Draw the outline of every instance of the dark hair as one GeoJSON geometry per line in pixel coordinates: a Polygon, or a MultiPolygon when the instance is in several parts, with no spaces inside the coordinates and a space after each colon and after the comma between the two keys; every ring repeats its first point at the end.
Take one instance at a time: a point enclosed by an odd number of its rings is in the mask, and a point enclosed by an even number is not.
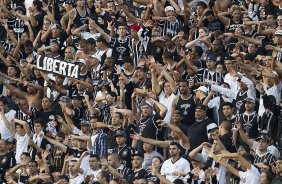
{"type": "Polygon", "coordinates": [[[178,149],[181,149],[181,144],[180,146],[179,142],[175,141],[172,141],[172,143],[171,141],[169,145],[171,146],[174,145],[178,147],[178,149]]]}
{"type": "Polygon", "coordinates": [[[195,50],[199,57],[201,57],[203,53],[203,49],[199,46],[195,46],[195,50]]]}
{"type": "Polygon", "coordinates": [[[6,97],[1,97],[0,100],[0,102],[4,103],[3,104],[3,105],[7,105],[8,102],[6,97]]]}
{"type": "Polygon", "coordinates": [[[254,159],[254,156],[249,153],[245,153],[241,156],[248,161],[248,162],[253,163],[254,159]]]}
{"type": "Polygon", "coordinates": [[[21,155],[21,156],[24,155],[28,157],[30,157],[30,154],[27,152],[23,152],[21,155]]]}
{"type": "Polygon", "coordinates": [[[69,182],[69,178],[65,175],[61,175],[60,174],[59,179],[64,179],[68,182],[69,182]]]}
{"type": "Polygon", "coordinates": [[[35,166],[38,167],[38,163],[34,160],[30,160],[29,162],[31,163],[35,163],[35,166]]]}
{"type": "Polygon", "coordinates": [[[40,118],[36,118],[38,119],[35,119],[33,124],[40,124],[43,128],[43,123],[41,119],[40,118]]]}
{"type": "Polygon", "coordinates": [[[100,156],[96,154],[92,154],[94,155],[90,155],[90,158],[96,158],[98,162],[99,160],[100,162],[100,156]]]}
{"type": "Polygon", "coordinates": [[[118,112],[116,112],[113,114],[118,114],[120,119],[123,119],[123,117],[122,113],[118,112]]]}
{"type": "Polygon", "coordinates": [[[36,1],[33,1],[34,6],[36,6],[37,11],[41,11],[42,6],[42,2],[38,0],[34,0],[36,1]]]}
{"type": "Polygon", "coordinates": [[[260,174],[265,173],[266,173],[267,184],[270,184],[271,182],[274,178],[274,176],[272,172],[266,171],[268,172],[265,171],[260,174]]]}
{"type": "Polygon", "coordinates": [[[63,132],[59,132],[58,131],[57,136],[62,138],[65,139],[65,134],[63,132]]]}
{"type": "Polygon", "coordinates": [[[108,94],[109,95],[115,98],[116,101],[117,99],[117,94],[115,92],[111,91],[109,91],[108,94]]]}
{"type": "Polygon", "coordinates": [[[210,15],[214,16],[214,14],[213,10],[208,10],[205,14],[205,16],[209,16],[210,15]]]}
{"type": "Polygon", "coordinates": [[[230,106],[230,108],[234,108],[234,107],[233,103],[229,102],[227,102],[223,103],[223,106],[221,107],[226,106],[230,106]]]}
{"type": "Polygon", "coordinates": [[[30,40],[26,40],[24,43],[24,47],[33,47],[33,42],[30,40]]]}
{"type": "Polygon", "coordinates": [[[160,160],[161,164],[163,163],[163,159],[162,158],[158,156],[154,156],[152,159],[156,158],[160,160]]]}

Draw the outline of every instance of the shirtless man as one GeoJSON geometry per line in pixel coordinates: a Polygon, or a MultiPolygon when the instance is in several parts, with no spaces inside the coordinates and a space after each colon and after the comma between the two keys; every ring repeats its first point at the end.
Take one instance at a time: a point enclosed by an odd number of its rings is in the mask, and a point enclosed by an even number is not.
{"type": "MultiPolygon", "coordinates": [[[[14,87],[14,86],[9,84],[5,82],[1,82],[6,88],[16,96],[17,96],[28,99],[27,100],[29,105],[36,108],[41,108],[41,102],[43,98],[44,92],[44,88],[41,86],[37,84],[26,81],[22,81],[25,86],[27,86],[27,92],[22,91],[18,88],[14,87]]],[[[21,82],[20,80],[19,82],[21,82]]]]}

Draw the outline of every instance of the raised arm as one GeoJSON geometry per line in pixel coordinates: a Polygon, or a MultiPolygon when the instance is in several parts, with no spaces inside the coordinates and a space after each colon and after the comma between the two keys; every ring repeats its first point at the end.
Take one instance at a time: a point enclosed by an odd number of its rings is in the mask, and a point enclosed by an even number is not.
{"type": "Polygon", "coordinates": [[[161,118],[164,118],[167,112],[167,110],[166,106],[165,106],[159,102],[153,99],[151,99],[154,105],[156,105],[159,110],[159,114],[161,118]]]}
{"type": "Polygon", "coordinates": [[[49,142],[59,147],[62,151],[66,153],[67,149],[67,146],[58,141],[55,140],[44,135],[41,136],[44,138],[49,142]]]}
{"type": "Polygon", "coordinates": [[[170,142],[168,141],[158,141],[154,139],[146,138],[138,134],[132,134],[131,137],[133,140],[139,140],[146,143],[156,146],[164,148],[167,148],[168,147],[170,142]]]}
{"type": "Polygon", "coordinates": [[[177,94],[177,91],[178,89],[174,80],[172,76],[167,72],[165,68],[163,68],[162,73],[165,77],[168,82],[169,82],[170,86],[170,88],[171,88],[173,93],[176,94],[177,94]]]}
{"type": "Polygon", "coordinates": [[[228,12],[219,12],[217,15],[218,17],[224,25],[228,28],[229,28],[230,24],[230,22],[231,20],[225,16],[230,13],[228,12]]]}
{"type": "Polygon", "coordinates": [[[105,33],[103,29],[98,26],[94,20],[90,19],[89,20],[89,21],[93,21],[94,25],[94,27],[105,39],[108,43],[111,41],[111,37],[107,34],[105,33]]]}
{"type": "Polygon", "coordinates": [[[82,174],[84,171],[80,166],[83,159],[84,158],[88,155],[88,151],[86,151],[82,153],[80,157],[76,163],[74,168],[78,173],[82,174]]]}
{"type": "Polygon", "coordinates": [[[8,127],[9,132],[14,136],[15,136],[15,132],[16,133],[14,128],[13,128],[8,120],[5,115],[4,109],[1,107],[0,106],[0,111],[1,117],[6,127],[7,129],[8,127]]]}
{"type": "Polygon", "coordinates": [[[29,125],[26,121],[21,120],[14,118],[14,123],[18,123],[18,124],[22,125],[27,135],[29,136],[31,133],[29,125]]]}

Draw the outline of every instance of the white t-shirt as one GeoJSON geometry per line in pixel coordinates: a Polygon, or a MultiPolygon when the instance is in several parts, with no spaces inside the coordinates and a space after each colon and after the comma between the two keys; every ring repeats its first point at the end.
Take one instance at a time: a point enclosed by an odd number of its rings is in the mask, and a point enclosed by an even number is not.
{"type": "Polygon", "coordinates": [[[259,172],[257,168],[252,165],[250,166],[252,167],[245,172],[239,171],[240,183],[241,184],[258,184],[259,182],[260,173],[259,172]]]}
{"type": "Polygon", "coordinates": [[[159,96],[159,102],[164,105],[167,109],[167,112],[165,118],[164,116],[164,120],[166,123],[170,123],[171,116],[172,112],[172,104],[174,99],[179,96],[179,92],[177,89],[177,93],[176,95],[172,93],[170,96],[166,97],[165,98],[165,94],[164,91],[161,92],[159,96]]]}
{"type": "Polygon", "coordinates": [[[181,179],[185,178],[184,177],[180,177],[173,175],[173,172],[185,172],[187,173],[191,171],[190,167],[190,163],[185,159],[183,158],[179,158],[174,164],[171,160],[171,159],[166,160],[163,164],[161,168],[161,175],[167,176],[165,177],[172,182],[176,179],[180,178],[181,179]]]}
{"type": "Polygon", "coordinates": [[[69,179],[69,184],[81,184],[84,180],[84,175],[79,174],[78,176],[72,179],[69,179]]]}
{"type": "Polygon", "coordinates": [[[82,31],[80,35],[81,37],[81,38],[86,40],[90,38],[94,38],[92,39],[97,40],[98,37],[102,35],[99,33],[92,34],[92,33],[85,31],[83,33],[82,31]]]}
{"type": "MultiPolygon", "coordinates": [[[[267,147],[267,152],[271,153],[273,155],[278,158],[280,155],[279,151],[275,146],[271,145],[267,147]]],[[[259,153],[258,148],[258,142],[254,141],[253,140],[253,144],[251,148],[251,149],[255,151],[257,155],[259,153]]]]}
{"type": "MultiPolygon", "coordinates": [[[[3,139],[8,140],[6,139],[10,138],[14,136],[11,134],[9,130],[5,125],[1,116],[0,117],[1,117],[0,120],[0,129],[1,139],[3,139]]],[[[16,112],[15,110],[11,110],[5,114],[6,117],[10,124],[14,127],[14,123],[12,121],[15,116],[16,112]]]]}
{"type": "Polygon", "coordinates": [[[15,158],[17,163],[20,163],[20,158],[23,152],[27,152],[29,140],[30,140],[29,136],[26,134],[23,136],[22,136],[17,133],[15,135],[16,142],[17,140],[16,145],[16,153],[15,158]]]}

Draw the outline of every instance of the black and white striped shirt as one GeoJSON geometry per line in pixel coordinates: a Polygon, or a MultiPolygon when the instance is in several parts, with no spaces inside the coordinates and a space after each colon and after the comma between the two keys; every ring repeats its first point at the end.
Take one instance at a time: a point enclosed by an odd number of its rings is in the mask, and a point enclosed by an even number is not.
{"type": "Polygon", "coordinates": [[[254,164],[259,163],[263,163],[261,162],[265,163],[269,163],[267,164],[271,165],[277,161],[275,160],[277,160],[275,156],[268,152],[266,152],[266,153],[260,156],[257,154],[255,155],[254,160],[254,164]]]}
{"type": "Polygon", "coordinates": [[[160,21],[159,24],[161,26],[162,30],[162,36],[169,35],[171,35],[173,37],[177,35],[180,31],[180,30],[183,26],[183,22],[181,22],[181,21],[177,19],[175,22],[165,21],[167,20],[163,21],[160,21]]]}

